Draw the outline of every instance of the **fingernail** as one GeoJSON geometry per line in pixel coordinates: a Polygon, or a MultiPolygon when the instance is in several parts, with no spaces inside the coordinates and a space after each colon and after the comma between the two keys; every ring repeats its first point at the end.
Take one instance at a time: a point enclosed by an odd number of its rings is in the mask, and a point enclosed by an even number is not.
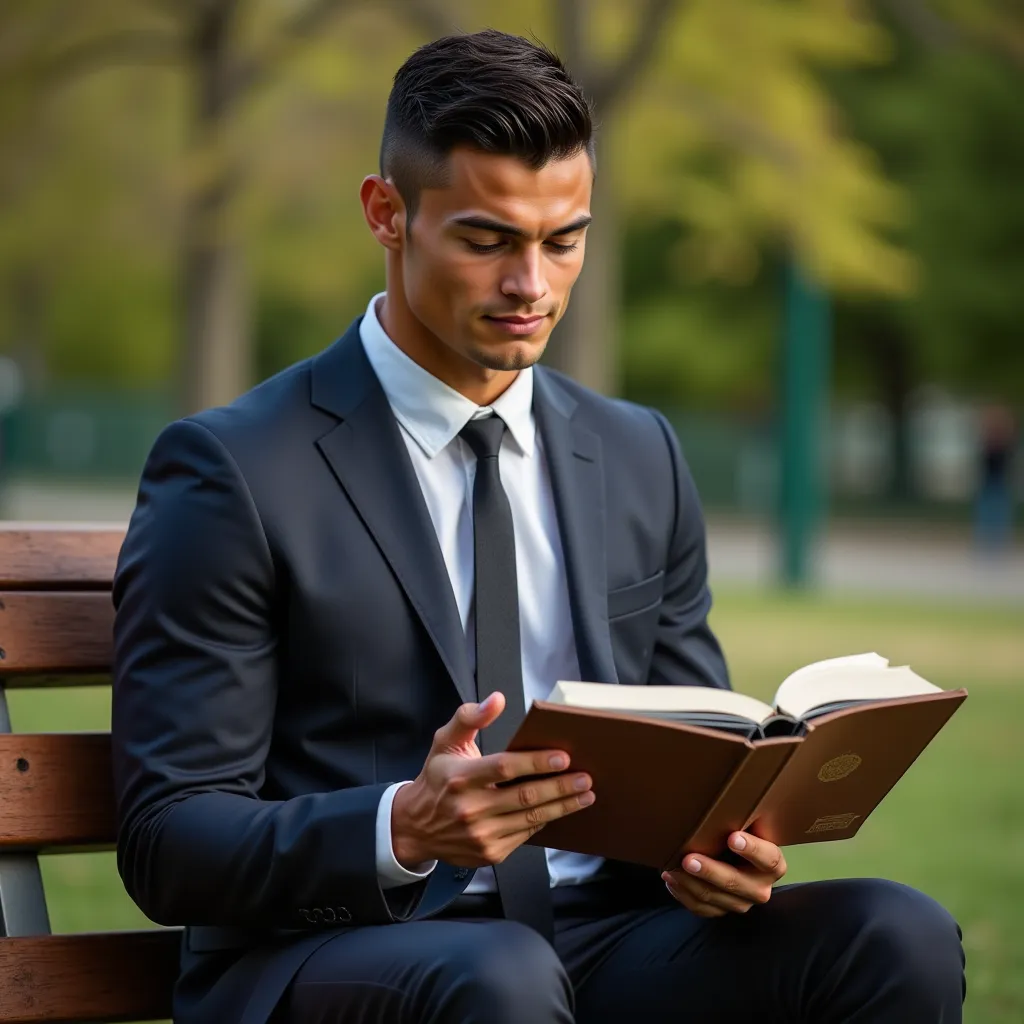
{"type": "Polygon", "coordinates": [[[574,788],[579,791],[589,789],[590,781],[586,776],[578,776],[574,782],[574,788]]]}
{"type": "Polygon", "coordinates": [[[692,858],[684,862],[684,866],[690,873],[699,873],[701,869],[701,862],[694,858],[692,858]]]}
{"type": "Polygon", "coordinates": [[[594,803],[595,797],[593,792],[587,792],[580,795],[578,798],[580,805],[586,807],[594,803]]]}
{"type": "Polygon", "coordinates": [[[568,765],[568,758],[563,755],[553,755],[548,762],[553,769],[560,770],[566,768],[568,765]]]}
{"type": "Polygon", "coordinates": [[[741,835],[738,834],[731,837],[730,844],[733,849],[737,851],[743,851],[747,845],[746,839],[741,835]]]}

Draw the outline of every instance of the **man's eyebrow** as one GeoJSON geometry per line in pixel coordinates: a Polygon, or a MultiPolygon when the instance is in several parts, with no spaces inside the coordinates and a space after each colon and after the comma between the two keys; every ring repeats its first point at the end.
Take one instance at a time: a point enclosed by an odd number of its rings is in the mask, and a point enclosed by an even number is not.
{"type": "MultiPolygon", "coordinates": [[[[524,237],[526,232],[515,226],[475,214],[462,217],[454,218],[452,223],[465,227],[507,235],[513,237],[524,237]]],[[[549,236],[554,237],[571,233],[583,229],[591,223],[592,215],[584,215],[571,223],[551,232],[549,236]]]]}
{"type": "Polygon", "coordinates": [[[591,215],[584,215],[569,224],[550,233],[553,237],[572,233],[576,231],[581,230],[589,225],[593,219],[591,215]]]}

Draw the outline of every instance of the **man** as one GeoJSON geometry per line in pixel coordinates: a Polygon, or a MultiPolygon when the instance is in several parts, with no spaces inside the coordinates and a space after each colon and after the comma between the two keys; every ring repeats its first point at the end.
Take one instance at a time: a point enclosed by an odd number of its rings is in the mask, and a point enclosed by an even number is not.
{"type": "Polygon", "coordinates": [[[385,251],[387,288],[337,343],[223,408],[173,424],[159,438],[148,461],[117,574],[113,749],[120,807],[119,866],[128,892],[156,922],[187,925],[174,1018],[182,1024],[290,1022],[543,1022],[679,1021],[950,1022],[960,1019],[963,961],[955,922],[926,896],[890,882],[859,880],[771,889],[786,871],[781,850],[752,835],[734,834],[727,858],[690,857],[666,874],[523,844],[547,822],[602,798],[562,752],[503,753],[527,702],[566,677],[621,684],[729,685],[723,658],[709,627],[703,522],[692,482],[671,431],[659,413],[598,396],[537,364],[582,265],[594,168],[590,108],[556,56],[524,39],[491,32],[440,40],[415,52],[397,73],[384,127],[381,167],[360,189],[367,224],[385,251]]]}

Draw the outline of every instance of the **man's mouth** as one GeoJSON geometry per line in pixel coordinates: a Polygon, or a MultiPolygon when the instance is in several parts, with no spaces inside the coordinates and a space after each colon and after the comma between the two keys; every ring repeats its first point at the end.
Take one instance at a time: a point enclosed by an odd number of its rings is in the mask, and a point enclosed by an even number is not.
{"type": "Polygon", "coordinates": [[[517,315],[509,316],[485,316],[484,318],[495,325],[502,331],[514,335],[527,335],[535,331],[546,318],[546,315],[535,314],[526,316],[517,315]]]}

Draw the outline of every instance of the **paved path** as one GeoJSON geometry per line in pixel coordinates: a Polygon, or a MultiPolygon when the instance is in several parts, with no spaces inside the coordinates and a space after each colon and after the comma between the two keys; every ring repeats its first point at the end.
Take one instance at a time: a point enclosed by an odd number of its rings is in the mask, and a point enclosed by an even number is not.
{"type": "MultiPolygon", "coordinates": [[[[827,592],[902,595],[952,601],[972,601],[1020,605],[1024,614],[1024,547],[1019,544],[1010,552],[989,558],[979,555],[963,532],[931,529],[905,524],[833,524],[819,545],[814,563],[815,580],[827,592]]],[[[712,583],[770,585],[776,578],[777,552],[772,531],[767,525],[711,520],[708,530],[709,563],[712,583]]]]}
{"type": "MultiPolygon", "coordinates": [[[[961,531],[902,524],[833,524],[820,547],[815,569],[820,587],[829,592],[898,594],[939,600],[988,602],[1019,605],[1024,613],[1024,545],[1019,543],[1013,551],[997,558],[980,558],[961,531]]],[[[135,503],[134,489],[99,490],[18,483],[7,488],[0,499],[0,517],[29,520],[126,522],[135,503]]],[[[771,529],[766,525],[713,517],[709,524],[709,562],[713,584],[768,586],[774,581],[776,553],[771,529]]]]}

